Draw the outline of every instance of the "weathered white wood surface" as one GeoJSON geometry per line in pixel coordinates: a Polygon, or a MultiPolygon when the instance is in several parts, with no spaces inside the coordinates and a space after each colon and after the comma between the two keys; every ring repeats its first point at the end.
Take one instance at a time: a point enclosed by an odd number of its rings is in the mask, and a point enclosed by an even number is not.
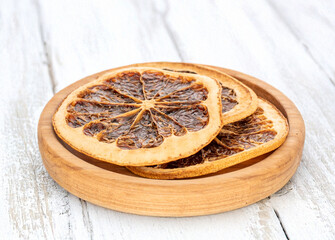
{"type": "Polygon", "coordinates": [[[101,1],[29,0],[13,1],[0,0],[0,169],[0,239],[217,239],[335,239],[335,119],[335,2],[331,0],[325,1],[269,1],[262,0],[248,1],[101,1]],[[245,208],[217,215],[188,218],[160,218],[136,216],[105,209],[86,202],[66,192],[49,177],[42,164],[38,150],[36,128],[39,115],[43,107],[55,92],[81,77],[109,68],[144,61],[181,61],[211,64],[239,70],[263,79],[281,90],[293,100],[301,111],[306,123],[306,141],[302,162],[296,174],[284,188],[267,199],[245,208]]]}

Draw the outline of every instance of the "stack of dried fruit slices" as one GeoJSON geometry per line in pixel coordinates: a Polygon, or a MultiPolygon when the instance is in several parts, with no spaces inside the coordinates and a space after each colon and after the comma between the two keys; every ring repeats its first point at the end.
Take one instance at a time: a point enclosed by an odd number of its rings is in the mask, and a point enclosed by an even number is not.
{"type": "Polygon", "coordinates": [[[65,98],[53,117],[54,130],[61,139],[75,150],[99,160],[127,167],[130,171],[143,177],[159,179],[172,179],[189,178],[209,174],[251,159],[276,149],[284,142],[288,132],[287,120],[272,104],[263,99],[257,97],[253,91],[242,83],[217,69],[201,65],[181,63],[145,63],[137,64],[106,71],[98,75],[95,80],[76,89],[65,98]]]}

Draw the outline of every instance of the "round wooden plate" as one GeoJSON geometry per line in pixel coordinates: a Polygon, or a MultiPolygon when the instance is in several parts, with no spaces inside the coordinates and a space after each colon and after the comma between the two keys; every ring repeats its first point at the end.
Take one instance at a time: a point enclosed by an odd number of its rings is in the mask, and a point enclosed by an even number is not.
{"type": "Polygon", "coordinates": [[[248,75],[232,70],[219,68],[238,79],[250,87],[260,96],[274,104],[288,119],[290,129],[287,139],[280,148],[270,153],[210,175],[191,179],[175,180],[156,180],[139,177],[129,172],[126,168],[98,161],[87,157],[73,150],[61,141],[54,132],[51,121],[54,113],[64,98],[77,87],[94,79],[97,75],[93,75],[76,82],[57,93],[48,103],[41,114],[38,126],[38,136],[39,146],[44,165],[52,178],[61,186],[71,193],[92,203],[115,210],[142,215],[161,216],[175,216],[173,217],[204,215],[218,213],[243,207],[263,199],[277,191],[285,185],[294,174],[300,162],[305,136],[304,122],[297,108],[288,98],[275,88],[264,82],[248,75]]]}

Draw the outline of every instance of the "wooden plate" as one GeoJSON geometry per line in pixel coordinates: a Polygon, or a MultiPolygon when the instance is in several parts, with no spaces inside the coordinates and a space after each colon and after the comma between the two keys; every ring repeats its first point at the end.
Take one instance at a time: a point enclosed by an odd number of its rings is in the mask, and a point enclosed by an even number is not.
{"type": "Polygon", "coordinates": [[[243,207],[265,198],[282,188],[294,174],[300,162],[305,136],[304,122],[297,108],[288,98],[275,88],[264,82],[255,78],[239,72],[227,69],[221,69],[238,79],[250,87],[260,96],[271,102],[288,118],[290,129],[287,139],[282,146],[273,152],[210,175],[191,179],[175,180],[156,180],[139,177],[129,172],[126,168],[94,160],[74,151],[58,139],[53,130],[51,120],[54,113],[64,98],[77,87],[94,79],[96,75],[93,75],[76,82],[57,93],[48,103],[41,114],[38,126],[38,136],[39,146],[44,165],[52,178],[61,186],[73,194],[92,203],[115,210],[143,215],[162,216],[192,216],[218,213],[243,207]]]}

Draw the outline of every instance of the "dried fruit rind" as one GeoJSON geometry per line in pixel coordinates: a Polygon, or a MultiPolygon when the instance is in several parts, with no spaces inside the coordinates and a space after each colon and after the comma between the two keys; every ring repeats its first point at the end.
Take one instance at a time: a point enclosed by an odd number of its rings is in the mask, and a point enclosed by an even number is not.
{"type": "Polygon", "coordinates": [[[164,163],[192,155],[210,142],[218,133],[223,124],[223,120],[221,112],[221,89],[219,83],[214,79],[204,75],[166,71],[151,67],[130,67],[107,71],[95,75],[96,79],[72,92],[62,103],[53,117],[53,123],[55,131],[60,138],[77,151],[100,160],[120,165],[140,166],[164,163]]]}
{"type": "Polygon", "coordinates": [[[270,103],[263,99],[259,99],[259,105],[255,113],[244,119],[224,126],[216,138],[208,145],[197,153],[189,157],[164,164],[147,167],[128,167],[129,170],[136,174],[144,177],[162,179],[173,179],[194,177],[216,172],[222,169],[229,167],[271,151],[280,146],[284,141],[288,133],[288,123],[284,116],[270,103]]]}

